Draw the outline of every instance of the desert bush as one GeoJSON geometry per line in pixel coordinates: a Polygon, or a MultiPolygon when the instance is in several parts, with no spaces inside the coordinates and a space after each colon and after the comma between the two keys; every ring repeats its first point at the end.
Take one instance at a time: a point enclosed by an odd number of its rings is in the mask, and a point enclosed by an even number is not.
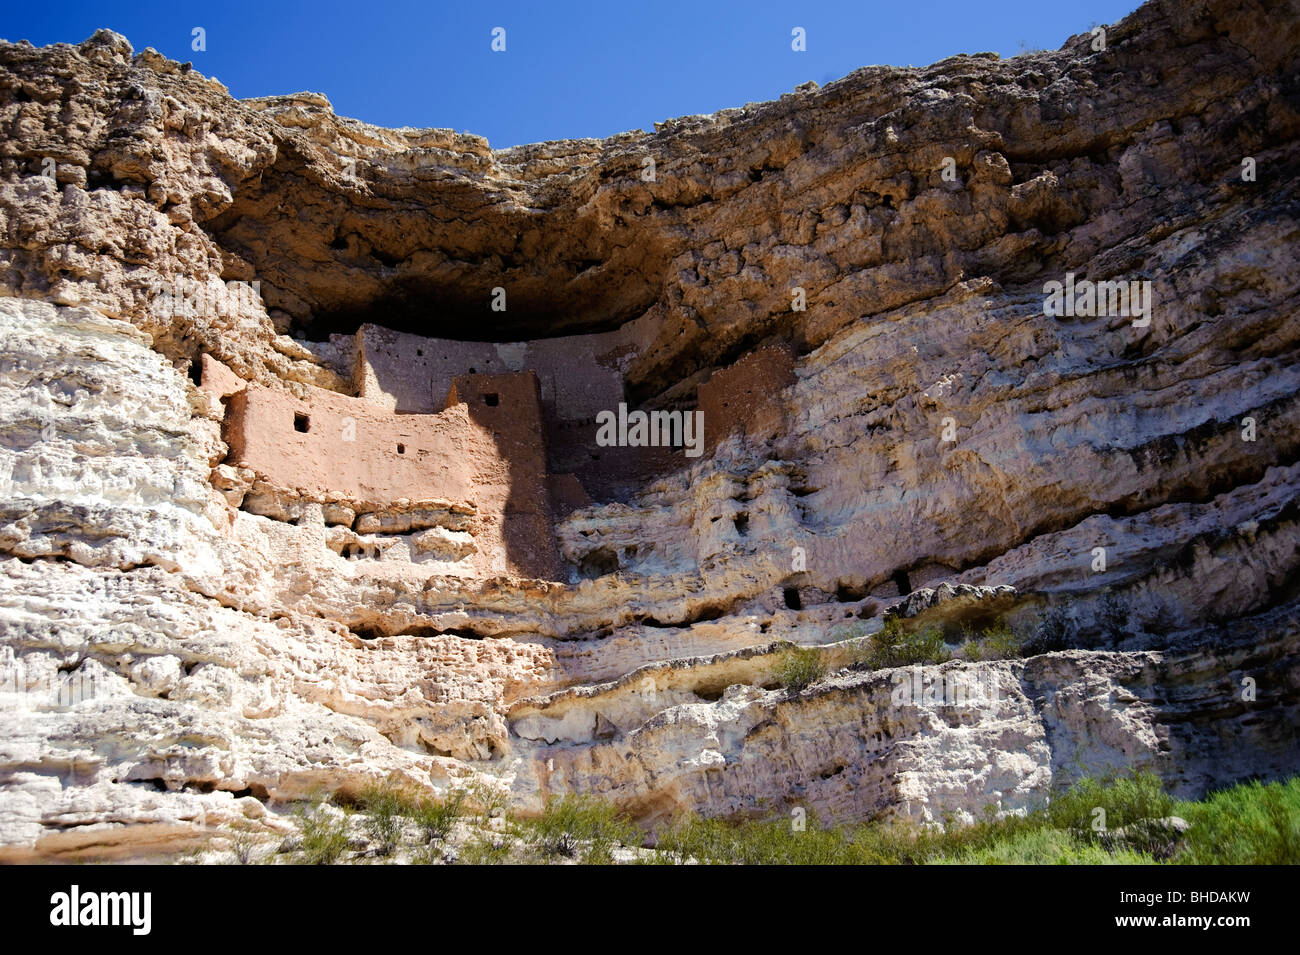
{"type": "Polygon", "coordinates": [[[1111,646],[1117,645],[1125,638],[1132,635],[1132,627],[1130,623],[1130,610],[1126,601],[1114,593],[1106,593],[1100,600],[1097,607],[1096,618],[1103,637],[1108,639],[1111,646]]]}
{"type": "Polygon", "coordinates": [[[411,814],[426,840],[430,842],[442,840],[448,836],[463,813],[466,793],[463,789],[452,789],[441,799],[426,797],[416,803],[411,814]]]}
{"type": "Polygon", "coordinates": [[[1023,651],[1027,656],[1060,651],[1070,648],[1073,628],[1064,608],[1060,606],[1052,606],[1040,618],[1035,632],[1025,644],[1023,651]]]}
{"type": "Polygon", "coordinates": [[[1047,821],[1057,828],[1075,830],[1089,836],[1095,833],[1093,824],[1097,809],[1105,810],[1105,828],[1112,830],[1130,825],[1141,820],[1162,818],[1172,814],[1174,801],[1164,790],[1159,778],[1149,771],[1140,771],[1124,777],[1084,778],[1066,790],[1052,794],[1046,812],[1047,821]]]}
{"type": "Polygon", "coordinates": [[[365,812],[364,828],[368,836],[376,843],[381,854],[390,854],[398,845],[404,826],[404,817],[411,813],[414,805],[414,797],[396,781],[387,780],[366,787],[358,794],[357,801],[359,808],[365,812]]]}
{"type": "Polygon", "coordinates": [[[781,686],[791,693],[798,693],[825,677],[826,669],[820,653],[816,648],[795,646],[791,645],[782,651],[778,661],[777,678],[781,686]]]}
{"type": "Polygon", "coordinates": [[[1111,851],[1086,841],[1082,842],[1070,833],[1050,828],[1033,828],[998,839],[985,846],[962,850],[954,854],[938,855],[930,860],[933,864],[1022,865],[1046,865],[1151,864],[1153,859],[1130,849],[1111,851]]]}
{"type": "Polygon", "coordinates": [[[619,844],[640,844],[641,832],[607,802],[594,797],[570,795],[549,801],[539,818],[521,823],[520,836],[545,856],[576,859],[586,864],[603,864],[612,861],[612,849],[619,844]]]}
{"type": "Polygon", "coordinates": [[[230,850],[237,864],[248,865],[261,861],[258,857],[260,848],[265,844],[265,840],[256,833],[245,830],[238,830],[230,838],[230,850]]]}
{"type": "Polygon", "coordinates": [[[484,820],[504,814],[508,800],[507,793],[500,787],[481,780],[477,780],[464,791],[461,806],[469,809],[484,820]]]}
{"type": "Polygon", "coordinates": [[[1187,848],[1175,861],[1189,864],[1276,865],[1300,865],[1300,776],[1286,781],[1263,784],[1257,780],[1218,792],[1199,802],[1177,804],[1173,812],[1190,823],[1186,836],[1187,848]]]}
{"type": "Polygon", "coordinates": [[[979,637],[982,659],[995,660],[1014,658],[1020,656],[1023,651],[1025,641],[1004,622],[1000,621],[982,632],[979,637]]]}
{"type": "Polygon", "coordinates": [[[860,646],[859,659],[873,669],[918,664],[935,664],[945,662],[951,658],[940,629],[932,626],[910,633],[905,632],[898,618],[889,616],[880,630],[866,638],[860,646]]]}
{"type": "Polygon", "coordinates": [[[296,847],[300,862],[311,865],[329,865],[339,861],[349,846],[350,838],[347,829],[346,814],[341,815],[325,800],[317,799],[306,807],[300,807],[295,814],[299,830],[299,836],[296,847]]]}
{"type": "Polygon", "coordinates": [[[481,832],[476,836],[467,842],[460,848],[458,862],[467,865],[497,865],[516,863],[514,839],[508,835],[489,832],[481,832]]]}

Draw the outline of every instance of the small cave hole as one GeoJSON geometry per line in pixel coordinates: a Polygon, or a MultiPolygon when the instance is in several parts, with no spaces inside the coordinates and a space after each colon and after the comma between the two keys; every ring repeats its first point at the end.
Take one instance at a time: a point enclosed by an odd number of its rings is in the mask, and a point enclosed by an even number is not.
{"type": "Polygon", "coordinates": [[[483,396],[485,404],[492,407],[495,407],[499,405],[499,394],[495,393],[490,393],[483,396]]]}
{"type": "Polygon", "coordinates": [[[900,568],[893,573],[893,580],[898,589],[900,596],[904,596],[909,595],[912,591],[909,576],[906,570],[900,568]]]}
{"type": "Polygon", "coordinates": [[[611,547],[599,547],[585,555],[578,563],[578,569],[581,576],[587,579],[593,579],[617,572],[621,568],[617,554],[611,547]]]}
{"type": "Polygon", "coordinates": [[[201,356],[193,360],[190,364],[188,371],[189,379],[197,386],[202,384],[202,367],[201,356]]]}
{"type": "Polygon", "coordinates": [[[802,609],[802,604],[798,589],[794,587],[785,587],[783,593],[785,606],[789,609],[798,611],[802,609]]]}
{"type": "Polygon", "coordinates": [[[310,429],[310,420],[308,415],[303,413],[295,413],[294,418],[294,430],[301,433],[307,433],[310,429]]]}
{"type": "Polygon", "coordinates": [[[405,445],[399,442],[396,447],[397,452],[400,456],[405,454],[405,445]]]}
{"type": "Polygon", "coordinates": [[[749,515],[743,512],[736,515],[733,520],[735,528],[741,536],[747,535],[749,526],[749,515]]]}
{"type": "Polygon", "coordinates": [[[866,588],[862,587],[856,587],[843,581],[838,581],[836,589],[836,598],[837,602],[846,603],[855,602],[864,598],[867,594],[866,588]]]}

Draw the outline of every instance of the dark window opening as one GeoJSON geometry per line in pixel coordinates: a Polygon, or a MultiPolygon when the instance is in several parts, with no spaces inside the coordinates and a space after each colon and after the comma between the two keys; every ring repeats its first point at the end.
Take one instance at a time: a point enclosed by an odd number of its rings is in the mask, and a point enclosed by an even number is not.
{"type": "Polygon", "coordinates": [[[837,582],[836,593],[836,600],[842,603],[855,602],[862,599],[867,596],[867,588],[855,586],[845,581],[841,580],[837,582]]]}
{"type": "Polygon", "coordinates": [[[581,577],[587,579],[593,579],[618,572],[620,566],[617,554],[611,547],[600,547],[583,556],[578,563],[578,572],[581,577]]]}
{"type": "Polygon", "coordinates": [[[423,354],[423,353],[422,349],[417,348],[417,356],[422,358],[423,354]]]}
{"type": "Polygon", "coordinates": [[[397,446],[397,452],[400,456],[405,453],[405,448],[404,444],[399,443],[397,446]]]}
{"type": "Polygon", "coordinates": [[[907,571],[903,569],[898,569],[893,575],[893,579],[898,589],[901,596],[905,596],[911,593],[912,589],[907,571]]]}
{"type": "Polygon", "coordinates": [[[310,423],[309,416],[303,413],[295,413],[294,418],[294,430],[303,433],[307,433],[310,428],[310,423]]]}
{"type": "Polygon", "coordinates": [[[189,370],[189,378],[196,386],[202,384],[202,365],[201,358],[196,358],[190,363],[189,370]]]}
{"type": "Polygon", "coordinates": [[[749,525],[749,518],[748,514],[743,512],[736,515],[733,520],[734,525],[738,533],[743,536],[747,534],[749,525]]]}
{"type": "Polygon", "coordinates": [[[793,610],[801,610],[802,608],[799,592],[797,588],[789,587],[784,588],[784,601],[787,608],[793,610]]]}
{"type": "Polygon", "coordinates": [[[494,407],[499,406],[499,395],[496,393],[484,394],[484,400],[486,405],[494,407]]]}
{"type": "Polygon", "coordinates": [[[477,374],[476,368],[472,367],[469,370],[470,375],[477,374]]]}

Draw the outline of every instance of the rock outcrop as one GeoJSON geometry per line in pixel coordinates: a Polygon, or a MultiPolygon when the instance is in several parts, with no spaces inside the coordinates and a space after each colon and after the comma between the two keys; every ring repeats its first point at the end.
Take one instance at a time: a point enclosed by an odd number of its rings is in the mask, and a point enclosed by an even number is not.
{"type": "MultiPolygon", "coordinates": [[[[79,46],[0,44],[0,858],[119,857],[179,850],[238,820],[274,829],[292,801],[396,774],[414,786],[499,785],[525,813],[563,792],[601,793],[652,826],[681,811],[750,815],[805,806],[824,819],[937,819],[1026,810],[1078,774],[1147,766],[1185,796],[1246,777],[1295,773],[1300,702],[1300,271],[1300,18],[1289,3],[1151,2],[1107,31],[1104,51],[1078,35],[1052,53],[959,56],[922,69],[871,68],[761,104],[663,123],[654,132],[492,151],[482,138],[443,130],[385,130],[338,116],[318,93],[237,102],[218,82],[103,30],[79,46]],[[289,402],[327,391],[355,403],[374,386],[348,358],[362,327],[475,343],[517,374],[534,340],[598,335],[583,355],[634,407],[704,413],[706,454],[585,464],[585,397],[563,394],[562,355],[540,401],[566,408],[530,478],[549,478],[555,549],[536,578],[479,550],[470,502],[366,502],[277,486],[231,457],[227,398],[243,381],[289,402]],[[935,626],[951,640],[997,623],[1027,636],[1023,655],[877,670],[862,663],[863,639],[935,626]],[[1129,314],[1046,314],[1047,283],[1150,282],[1149,324],[1129,314]],[[829,675],[797,693],[778,686],[787,644],[817,647],[829,675]],[[198,387],[201,367],[233,378],[198,387]]],[[[411,385],[388,406],[441,403],[411,385]]]]}

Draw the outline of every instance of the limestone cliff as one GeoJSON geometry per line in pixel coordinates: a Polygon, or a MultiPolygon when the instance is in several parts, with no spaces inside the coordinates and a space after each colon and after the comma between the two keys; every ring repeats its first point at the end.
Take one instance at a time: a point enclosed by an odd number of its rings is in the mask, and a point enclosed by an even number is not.
{"type": "Polygon", "coordinates": [[[680,810],[743,815],[806,807],[829,819],[970,817],[992,804],[1009,813],[1040,803],[1054,782],[1125,766],[1150,766],[1183,795],[1250,776],[1295,773],[1300,699],[1300,319],[1300,17],[1291,3],[1151,2],[1108,30],[1103,51],[1081,34],[1050,53],[960,56],[920,69],[868,67],[823,87],[617,137],[493,150],[480,138],[444,130],[381,129],[336,115],[318,93],[237,102],[219,83],[104,30],[78,46],[0,44],[0,859],[127,855],[180,848],[239,818],[275,827],[286,806],[316,789],[348,791],[391,773],[435,790],[476,778],[496,782],[525,813],[556,793],[598,792],[652,825],[680,810]],[[366,327],[442,342],[467,342],[508,371],[541,374],[539,406],[553,417],[544,470],[552,495],[529,519],[553,521],[555,570],[534,577],[483,550],[482,507],[419,523],[420,500],[369,507],[277,484],[232,459],[228,394],[247,385],[291,401],[367,401],[366,327]],[[588,396],[563,393],[567,354],[580,355],[636,408],[705,412],[706,454],[586,463],[588,396]],[[863,666],[855,641],[887,625],[903,630],[1002,621],[1031,637],[1022,654],[901,671],[863,666]],[[1068,280],[1150,282],[1150,324],[1122,315],[1045,314],[1046,283],[1068,280]],[[785,643],[819,647],[830,675],[798,692],[777,685],[785,643]],[[914,679],[929,689],[974,681],[979,700],[897,693],[914,679]],[[233,385],[200,385],[199,368],[224,369],[233,385]]]}

